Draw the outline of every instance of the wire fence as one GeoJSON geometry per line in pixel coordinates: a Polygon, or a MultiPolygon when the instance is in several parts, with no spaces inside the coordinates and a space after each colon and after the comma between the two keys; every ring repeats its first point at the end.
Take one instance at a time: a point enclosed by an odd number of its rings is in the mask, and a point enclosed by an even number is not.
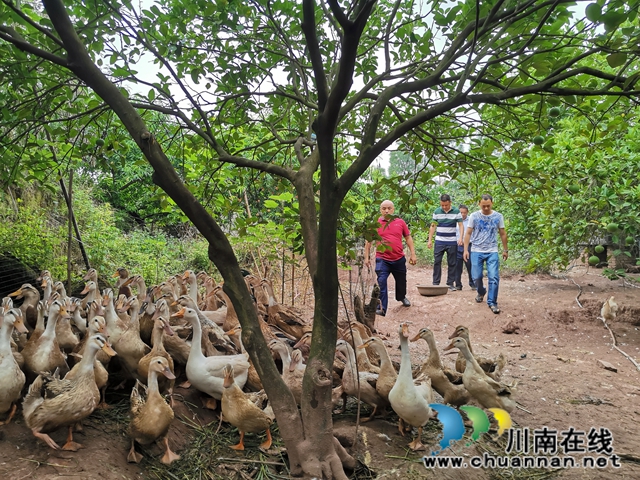
{"type": "Polygon", "coordinates": [[[28,283],[39,289],[36,280],[39,274],[29,267],[25,265],[18,259],[14,257],[8,252],[0,256],[0,298],[4,298],[13,292],[17,291],[23,284],[28,283]]]}
{"type": "MultiPolygon", "coordinates": [[[[78,297],[84,286],[83,276],[88,269],[80,247],[80,240],[75,231],[71,232],[71,249],[68,248],[68,220],[65,214],[53,213],[43,218],[42,228],[52,235],[46,238],[39,238],[34,228],[15,229],[14,239],[5,237],[0,243],[0,299],[17,290],[26,282],[43,291],[36,280],[44,268],[50,270],[54,281],[63,281],[69,295],[78,297]],[[33,238],[32,242],[14,242],[18,236],[33,238]],[[23,247],[31,244],[31,248],[23,247]]],[[[300,308],[310,313],[313,309],[314,301],[313,283],[304,255],[296,254],[284,243],[266,255],[264,251],[267,245],[248,247],[238,242],[240,265],[259,277],[266,277],[272,280],[275,295],[279,302],[300,308]]],[[[167,265],[161,264],[160,251],[150,251],[149,258],[154,265],[153,273],[136,271],[135,262],[115,265],[123,260],[115,260],[116,253],[110,249],[105,241],[96,245],[95,236],[81,239],[99,274],[99,289],[113,286],[115,267],[126,267],[130,275],[141,274],[149,286],[167,280],[167,275],[182,274],[186,268],[195,268],[188,264],[189,259],[185,253],[171,247],[169,255],[174,259],[168,272],[167,265]]],[[[339,269],[340,283],[345,304],[341,301],[340,315],[351,315],[353,310],[353,296],[359,294],[361,298],[369,296],[375,278],[369,270],[365,279],[357,266],[339,269]]],[[[202,267],[219,283],[223,279],[207,258],[202,267]]],[[[166,256],[168,243],[159,242],[162,252],[166,256]]],[[[135,249],[139,243],[125,242],[129,248],[135,249]]],[[[362,263],[362,253],[363,245],[359,245],[359,263],[362,263]]],[[[126,258],[133,259],[132,255],[118,255],[119,259],[126,258]]],[[[79,236],[85,236],[80,222],[79,236]]],[[[17,299],[16,306],[22,302],[17,299]]],[[[5,215],[13,215],[11,211],[5,215]]]]}

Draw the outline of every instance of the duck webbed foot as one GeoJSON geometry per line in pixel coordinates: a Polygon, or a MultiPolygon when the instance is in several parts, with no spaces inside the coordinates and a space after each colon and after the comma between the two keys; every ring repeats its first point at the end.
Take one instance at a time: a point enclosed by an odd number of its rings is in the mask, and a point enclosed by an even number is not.
{"type": "Polygon", "coordinates": [[[83,448],[83,445],[73,441],[73,425],[70,425],[68,431],[68,436],[65,445],[63,445],[62,450],[69,451],[77,451],[82,448],[83,448]]]}
{"type": "Polygon", "coordinates": [[[165,449],[165,453],[161,459],[160,462],[166,465],[170,465],[173,461],[179,460],[181,457],[177,454],[171,451],[171,450],[168,443],[168,439],[166,436],[163,440],[163,442],[165,449]]]}
{"type": "Polygon", "coordinates": [[[39,431],[32,430],[33,435],[38,438],[42,440],[50,447],[55,450],[60,450],[60,447],[49,435],[38,432],[39,431]]]}

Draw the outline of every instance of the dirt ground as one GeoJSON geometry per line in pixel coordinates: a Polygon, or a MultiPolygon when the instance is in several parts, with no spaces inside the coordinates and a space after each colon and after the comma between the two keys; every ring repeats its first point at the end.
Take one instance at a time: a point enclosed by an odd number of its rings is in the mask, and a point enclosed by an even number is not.
{"type": "MultiPolygon", "coordinates": [[[[356,443],[355,408],[335,417],[335,426],[338,436],[365,466],[354,473],[353,478],[560,478],[565,479],[640,478],[640,438],[637,425],[640,420],[640,373],[632,363],[612,347],[611,336],[598,318],[601,303],[613,294],[620,307],[617,320],[610,325],[616,336],[619,348],[640,362],[640,290],[602,277],[598,271],[575,267],[565,279],[546,276],[502,276],[499,303],[502,312],[495,316],[487,306],[474,302],[475,292],[468,288],[439,297],[422,297],[417,293],[416,284],[431,284],[431,269],[409,266],[408,289],[412,307],[406,308],[391,299],[386,317],[378,317],[376,327],[383,337],[393,359],[400,360],[397,326],[400,321],[410,321],[412,335],[425,325],[434,331],[440,352],[448,343],[448,337],[458,325],[468,325],[476,354],[492,357],[503,351],[509,361],[502,378],[508,382],[518,380],[517,400],[525,410],[516,409],[511,414],[515,429],[550,429],[562,432],[572,427],[586,433],[593,427],[607,429],[613,436],[611,447],[620,460],[621,467],[531,470],[456,468],[425,468],[421,457],[435,450],[442,434],[441,424],[436,420],[430,421],[422,435],[427,451],[413,452],[405,448],[410,439],[399,434],[394,415],[358,425],[356,443]],[[609,361],[618,372],[606,370],[598,365],[597,360],[609,361]],[[502,333],[507,324],[519,327],[518,333],[502,333]],[[576,301],[578,286],[582,287],[581,308],[576,301]]],[[[117,406],[109,412],[94,413],[85,423],[84,430],[74,438],[86,447],[77,452],[53,451],[31,435],[19,413],[10,425],[0,427],[0,478],[9,480],[66,478],[111,480],[156,478],[179,479],[196,478],[181,474],[186,462],[194,462],[193,458],[183,453],[200,440],[204,429],[216,430],[217,422],[214,413],[199,408],[200,402],[191,390],[177,389],[176,416],[170,435],[170,445],[184,457],[169,469],[159,467],[160,448],[154,446],[143,450],[146,459],[139,466],[126,461],[129,442],[126,431],[126,393],[112,392],[108,400],[117,406]]],[[[249,452],[254,451],[260,440],[254,436],[246,437],[247,452],[233,452],[227,446],[237,442],[237,432],[230,430],[227,444],[215,446],[211,453],[221,459],[219,465],[200,478],[287,478],[256,468],[247,470],[249,452]]],[[[440,455],[455,455],[467,459],[485,453],[505,457],[506,433],[496,443],[492,439],[496,434],[484,434],[478,442],[470,442],[471,427],[467,427],[467,436],[440,455]]],[[[412,362],[419,365],[427,355],[426,342],[411,343],[412,362]]],[[[282,462],[280,455],[261,455],[262,466],[282,462]]],[[[444,363],[453,367],[455,355],[443,356],[444,363]]],[[[64,442],[65,431],[51,435],[57,442],[64,442]]],[[[343,272],[343,292],[348,286],[348,276],[343,272]]],[[[364,405],[360,415],[367,416],[370,410],[364,405]]]]}

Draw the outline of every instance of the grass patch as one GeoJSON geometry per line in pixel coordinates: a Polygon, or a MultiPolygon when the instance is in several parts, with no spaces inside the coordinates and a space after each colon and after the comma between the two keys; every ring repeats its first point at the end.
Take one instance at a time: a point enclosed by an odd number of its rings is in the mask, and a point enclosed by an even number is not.
{"type": "MultiPolygon", "coordinates": [[[[484,470],[488,473],[488,477],[492,480],[542,480],[555,478],[559,476],[563,469],[539,468],[526,468],[485,468],[484,470]]],[[[511,462],[513,457],[519,457],[522,459],[526,456],[534,455],[533,453],[525,454],[521,452],[516,452],[506,453],[507,442],[504,436],[495,441],[490,436],[485,434],[478,441],[473,444],[481,457],[485,453],[494,457],[509,457],[511,462]]],[[[544,455],[535,455],[539,457],[544,455]]]]}
{"type": "MultiPolygon", "coordinates": [[[[224,423],[218,429],[218,421],[203,426],[188,418],[177,419],[189,428],[190,441],[180,453],[181,459],[169,466],[160,463],[141,449],[145,454],[143,466],[151,478],[188,480],[249,479],[257,480],[289,478],[287,460],[283,453],[267,454],[256,448],[262,440],[260,436],[247,435],[244,442],[246,450],[238,453],[228,447],[238,442],[239,434],[236,428],[224,423]]],[[[272,449],[276,451],[282,450],[276,425],[271,427],[274,440],[272,449]]]]}

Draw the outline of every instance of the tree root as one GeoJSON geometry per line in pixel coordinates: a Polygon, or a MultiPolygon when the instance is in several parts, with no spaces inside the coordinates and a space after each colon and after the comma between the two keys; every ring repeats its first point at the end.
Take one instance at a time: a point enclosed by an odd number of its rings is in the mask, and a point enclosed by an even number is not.
{"type": "Polygon", "coordinates": [[[346,450],[340,443],[338,439],[334,435],[333,439],[334,447],[337,455],[342,463],[343,467],[353,471],[357,466],[357,460],[350,455],[346,450]]]}
{"type": "Polygon", "coordinates": [[[320,387],[331,387],[332,383],[332,375],[330,371],[325,368],[318,362],[318,366],[314,370],[312,375],[312,379],[315,386],[320,387]]]}
{"type": "Polygon", "coordinates": [[[610,334],[612,339],[613,347],[615,349],[631,362],[632,362],[638,371],[640,371],[640,366],[632,357],[622,350],[617,346],[617,342],[615,336],[613,332],[607,324],[604,318],[599,316],[598,319],[600,319],[610,334]]]}

